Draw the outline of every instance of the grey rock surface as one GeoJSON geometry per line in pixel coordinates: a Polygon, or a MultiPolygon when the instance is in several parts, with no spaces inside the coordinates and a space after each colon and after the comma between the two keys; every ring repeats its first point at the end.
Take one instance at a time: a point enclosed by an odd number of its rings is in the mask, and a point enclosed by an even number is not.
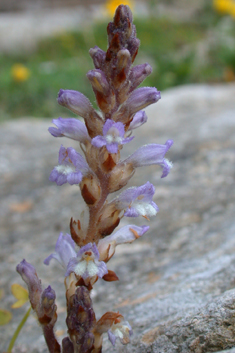
{"type": "MultiPolygon", "coordinates": [[[[164,143],[169,137],[175,141],[167,157],[174,162],[174,167],[166,179],[160,179],[161,171],[159,167],[153,166],[137,170],[129,185],[141,185],[148,180],[156,186],[154,200],[160,208],[158,216],[149,220],[150,231],[133,244],[119,247],[108,266],[116,272],[120,280],[115,283],[107,283],[101,280],[96,284],[92,295],[97,318],[107,311],[119,310],[130,323],[135,331],[130,345],[124,346],[118,343],[114,349],[105,336],[103,352],[150,353],[178,353],[235,352],[235,339],[235,146],[235,84],[217,86],[199,85],[182,86],[163,92],[161,101],[147,109],[148,122],[136,131],[134,140],[123,149],[123,157],[133,152],[137,147],[147,143],[164,143]]],[[[41,263],[53,250],[59,231],[68,232],[70,217],[78,218],[84,206],[77,187],[66,185],[59,187],[48,181],[48,175],[57,161],[58,150],[61,143],[67,147],[77,145],[68,140],[52,138],[46,129],[51,125],[48,120],[23,119],[3,123],[0,127],[0,193],[1,197],[0,254],[0,288],[4,288],[4,294],[0,307],[9,309],[14,300],[10,292],[11,283],[23,283],[14,268],[24,257],[35,266],[44,286],[51,284],[57,294],[58,315],[57,331],[60,341],[65,333],[66,304],[64,299],[63,272],[56,263],[48,267],[41,263]]],[[[31,314],[17,341],[15,352],[47,353],[47,349],[36,321],[31,314]]],[[[7,326],[2,326],[0,334],[0,351],[5,351],[10,338],[26,309],[24,307],[13,311],[13,321],[7,326]]],[[[133,221],[137,224],[147,224],[144,219],[133,221]]],[[[126,218],[121,225],[129,224],[126,218]]]]}

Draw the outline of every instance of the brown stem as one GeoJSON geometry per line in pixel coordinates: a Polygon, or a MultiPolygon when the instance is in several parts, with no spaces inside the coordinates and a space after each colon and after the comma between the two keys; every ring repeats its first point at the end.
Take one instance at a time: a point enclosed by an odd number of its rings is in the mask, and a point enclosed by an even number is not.
{"type": "Polygon", "coordinates": [[[86,237],[86,241],[89,242],[98,242],[99,238],[97,240],[97,224],[98,218],[100,211],[106,200],[109,193],[108,187],[109,179],[109,174],[105,174],[101,171],[100,171],[96,174],[100,182],[101,192],[101,197],[97,204],[89,208],[89,223],[86,237]]]}
{"type": "Polygon", "coordinates": [[[47,342],[48,349],[50,353],[59,353],[61,352],[61,348],[56,338],[53,330],[53,326],[49,324],[50,325],[43,325],[43,333],[45,338],[46,344],[47,342]]]}

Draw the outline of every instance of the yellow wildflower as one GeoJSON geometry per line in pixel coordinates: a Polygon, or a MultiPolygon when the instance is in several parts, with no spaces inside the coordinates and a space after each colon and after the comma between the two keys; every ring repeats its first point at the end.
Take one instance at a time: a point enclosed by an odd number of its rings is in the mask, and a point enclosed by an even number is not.
{"type": "Polygon", "coordinates": [[[132,9],[133,9],[134,1],[132,0],[107,0],[105,6],[107,11],[109,15],[113,16],[117,7],[122,4],[123,5],[127,5],[132,9]]]}
{"type": "Polygon", "coordinates": [[[14,81],[18,82],[22,82],[27,80],[29,78],[30,74],[30,70],[28,68],[21,64],[16,64],[12,66],[11,73],[12,76],[14,81]]]}
{"type": "Polygon", "coordinates": [[[234,2],[231,7],[230,13],[233,18],[235,19],[235,2],[234,2]]]}
{"type": "Polygon", "coordinates": [[[233,10],[234,12],[233,7],[235,6],[235,2],[234,4],[233,0],[213,0],[213,6],[216,11],[223,14],[232,14],[233,10]]]}
{"type": "Polygon", "coordinates": [[[12,306],[12,308],[18,308],[22,306],[27,302],[29,301],[29,297],[28,290],[27,290],[19,284],[15,283],[16,284],[12,284],[11,289],[12,293],[17,300],[12,306]]]}

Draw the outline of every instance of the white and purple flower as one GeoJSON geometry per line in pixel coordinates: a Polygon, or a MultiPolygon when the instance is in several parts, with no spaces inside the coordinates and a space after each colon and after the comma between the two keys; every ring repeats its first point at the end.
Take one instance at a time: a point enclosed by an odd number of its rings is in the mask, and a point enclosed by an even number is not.
{"type": "Polygon", "coordinates": [[[130,142],[134,137],[128,137],[126,138],[124,137],[125,133],[125,129],[124,124],[120,123],[122,122],[117,122],[117,123],[110,119],[107,119],[103,127],[103,136],[99,135],[93,138],[91,142],[94,147],[100,148],[104,146],[106,146],[107,149],[109,153],[117,153],[119,145],[122,145],[130,142]]]}
{"type": "Polygon", "coordinates": [[[67,149],[61,146],[59,152],[59,160],[58,158],[59,165],[55,167],[52,171],[48,180],[56,182],[59,186],[64,184],[68,182],[70,185],[79,184],[82,180],[83,176],[90,172],[90,169],[87,163],[83,157],[71,147],[67,148],[67,149]]]}
{"type": "Polygon", "coordinates": [[[55,248],[55,252],[50,255],[44,260],[44,264],[49,265],[50,261],[54,258],[56,260],[66,269],[70,259],[76,256],[76,251],[74,250],[75,246],[75,243],[72,238],[70,234],[65,234],[64,236],[61,232],[56,243],[55,248]]]}
{"type": "Polygon", "coordinates": [[[121,228],[113,234],[110,235],[102,239],[98,242],[98,248],[100,256],[100,260],[103,260],[107,262],[110,258],[114,255],[116,246],[121,244],[130,243],[131,243],[143,235],[148,231],[149,227],[144,225],[139,227],[133,224],[129,225],[127,225],[121,228]]]}
{"type": "Polygon", "coordinates": [[[87,129],[85,124],[78,119],[74,118],[63,118],[59,117],[58,119],[53,119],[52,122],[57,126],[55,127],[49,127],[48,131],[50,132],[52,136],[57,137],[67,137],[71,139],[76,140],[82,143],[85,143],[90,140],[87,129]]]}
{"type": "Polygon", "coordinates": [[[95,243],[89,243],[82,247],[81,247],[76,256],[71,258],[68,264],[67,269],[65,276],[69,276],[72,271],[78,276],[82,277],[84,279],[91,278],[97,275],[100,279],[109,272],[106,265],[104,261],[99,261],[100,256],[99,252],[95,243]]]}
{"type": "Polygon", "coordinates": [[[129,188],[124,191],[114,200],[111,202],[115,202],[117,208],[125,210],[124,215],[128,217],[135,217],[142,216],[146,218],[156,215],[158,211],[158,207],[152,200],[155,190],[154,186],[149,182],[139,187],[133,187],[129,188]]]}
{"type": "Polygon", "coordinates": [[[132,329],[130,325],[127,321],[125,321],[122,319],[118,320],[115,320],[118,322],[114,322],[111,327],[108,331],[108,337],[113,346],[115,346],[116,340],[119,339],[120,339],[121,343],[124,344],[128,344],[130,341],[130,337],[133,333],[132,329]]]}
{"type": "Polygon", "coordinates": [[[173,165],[168,159],[164,158],[164,157],[166,153],[172,145],[173,141],[168,139],[164,145],[156,144],[151,144],[145,145],[136,150],[133,154],[123,161],[123,163],[131,163],[135,168],[139,167],[144,166],[155,164],[159,165],[163,168],[163,172],[161,178],[166,177],[170,171],[173,165]]]}

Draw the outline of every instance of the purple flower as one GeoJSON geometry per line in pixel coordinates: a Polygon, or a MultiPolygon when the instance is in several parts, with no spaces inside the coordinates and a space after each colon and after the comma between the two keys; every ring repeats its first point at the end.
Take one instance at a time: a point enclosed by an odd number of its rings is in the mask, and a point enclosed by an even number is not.
{"type": "Polygon", "coordinates": [[[145,112],[144,111],[140,111],[138,112],[134,115],[133,119],[130,124],[128,130],[128,131],[133,130],[139,127],[145,123],[147,122],[147,116],[145,112]]]}
{"type": "Polygon", "coordinates": [[[106,53],[97,46],[94,46],[96,47],[90,49],[89,52],[89,53],[93,60],[95,66],[97,70],[98,69],[102,68],[103,64],[105,63],[106,53]]]}
{"type": "Polygon", "coordinates": [[[42,286],[38,283],[40,282],[37,275],[35,267],[29,263],[24,259],[21,263],[17,265],[16,269],[17,271],[21,276],[27,285],[38,286],[40,285],[40,287],[42,286]]]}
{"type": "Polygon", "coordinates": [[[91,114],[94,110],[88,98],[86,97],[81,93],[77,91],[71,90],[66,90],[60,89],[57,100],[59,104],[66,107],[75,113],[79,115],[84,118],[91,114]]]}
{"type": "Polygon", "coordinates": [[[112,257],[115,252],[115,249],[117,245],[127,243],[131,243],[140,237],[148,231],[149,227],[150,226],[144,226],[146,225],[140,227],[135,225],[128,225],[121,228],[113,234],[110,235],[100,240],[98,244],[98,248],[100,255],[100,259],[108,261],[108,259],[112,257]]]}
{"type": "Polygon", "coordinates": [[[19,273],[26,284],[27,284],[29,292],[29,298],[33,309],[37,311],[41,301],[42,288],[40,279],[38,277],[35,269],[34,266],[29,263],[24,259],[21,263],[17,265],[16,269],[18,273],[19,273]]]}
{"type": "Polygon", "coordinates": [[[78,141],[82,143],[85,143],[90,140],[87,129],[84,123],[82,123],[79,119],[71,118],[59,118],[57,119],[53,119],[52,121],[57,127],[58,128],[52,127],[51,126],[48,130],[51,134],[52,136],[57,137],[67,137],[78,141]]]}
{"type": "Polygon", "coordinates": [[[125,130],[124,125],[120,122],[115,122],[108,118],[103,127],[103,136],[96,136],[96,137],[92,139],[92,145],[98,148],[105,146],[106,146],[107,149],[109,153],[117,153],[118,151],[118,147],[120,144],[122,145],[130,142],[134,137],[125,138],[124,136],[125,134],[125,130]]]}
{"type": "Polygon", "coordinates": [[[43,308],[47,310],[53,307],[56,297],[55,291],[52,289],[50,285],[43,291],[41,298],[41,304],[43,308]]]}
{"type": "Polygon", "coordinates": [[[44,264],[49,265],[50,262],[53,257],[55,259],[66,269],[70,259],[76,256],[76,251],[74,250],[75,244],[75,243],[72,239],[70,234],[65,234],[64,236],[61,232],[56,243],[55,248],[55,252],[50,255],[44,260],[44,264]]]}
{"type": "Polygon", "coordinates": [[[87,163],[83,157],[71,147],[66,149],[62,145],[59,151],[59,165],[55,167],[52,171],[50,175],[49,180],[57,183],[57,185],[62,185],[67,182],[71,185],[75,184],[79,184],[82,180],[83,176],[90,172],[90,169],[87,163]]]}
{"type": "Polygon", "coordinates": [[[97,275],[100,279],[101,278],[108,273],[107,266],[103,261],[99,261],[100,254],[95,244],[89,243],[82,247],[81,247],[76,256],[76,257],[71,258],[68,264],[67,269],[65,276],[69,276],[70,273],[73,272],[78,276],[82,277],[84,279],[91,278],[97,275]]]}
{"type": "Polygon", "coordinates": [[[125,211],[124,215],[128,217],[137,217],[140,215],[146,218],[156,215],[158,211],[158,207],[152,200],[155,190],[153,185],[149,181],[147,183],[139,187],[133,187],[129,188],[124,191],[113,201],[118,209],[124,209],[125,211]]]}
{"type": "Polygon", "coordinates": [[[161,97],[160,92],[154,87],[142,87],[133,91],[131,95],[129,96],[127,100],[123,105],[124,110],[129,110],[130,114],[134,114],[135,113],[151,104],[156,103],[161,97]]]}
{"type": "Polygon", "coordinates": [[[131,163],[135,168],[138,167],[149,165],[156,164],[160,165],[163,169],[163,172],[161,178],[166,177],[172,167],[172,164],[168,159],[164,158],[164,157],[166,153],[169,149],[172,146],[173,142],[172,140],[167,140],[165,144],[166,145],[155,144],[151,144],[143,146],[138,149],[130,156],[125,160],[124,159],[123,163],[131,163]]]}
{"type": "Polygon", "coordinates": [[[131,87],[132,92],[136,87],[138,87],[140,83],[144,81],[146,77],[150,75],[152,72],[152,67],[147,63],[143,64],[142,64],[134,66],[130,71],[130,76],[129,78],[132,84],[131,87]]]}
{"type": "Polygon", "coordinates": [[[122,344],[126,344],[130,342],[130,337],[133,333],[132,329],[128,322],[124,322],[122,318],[121,320],[117,320],[117,322],[114,322],[111,327],[108,331],[108,337],[111,342],[114,347],[115,345],[117,337],[118,338],[119,338],[122,344]]]}

